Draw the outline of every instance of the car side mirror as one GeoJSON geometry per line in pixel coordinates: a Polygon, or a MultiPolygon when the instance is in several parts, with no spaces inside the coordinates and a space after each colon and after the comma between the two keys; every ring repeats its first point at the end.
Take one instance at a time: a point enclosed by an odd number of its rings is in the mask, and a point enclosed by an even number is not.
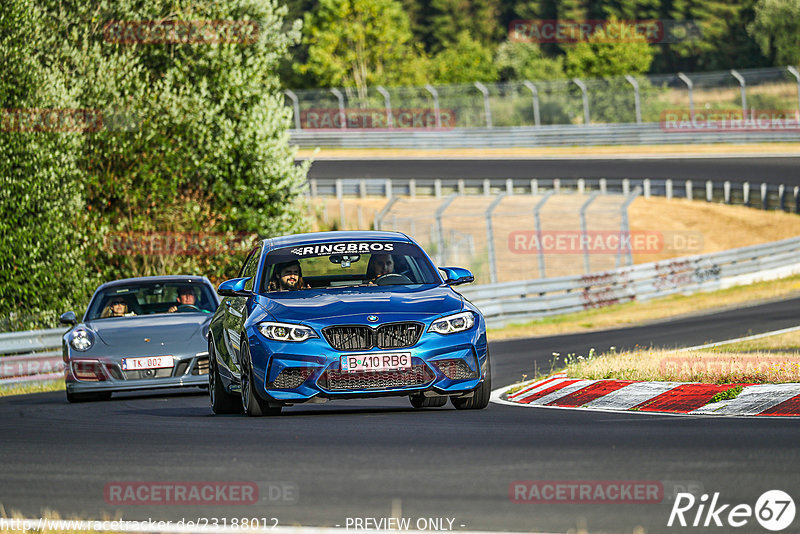
{"type": "Polygon", "coordinates": [[[245,278],[236,278],[224,281],[218,287],[217,292],[220,296],[227,297],[248,297],[252,295],[252,291],[245,289],[245,283],[251,279],[250,276],[245,278]]]}
{"type": "Polygon", "coordinates": [[[472,282],[474,281],[474,276],[469,270],[458,267],[441,267],[439,268],[445,275],[445,284],[453,286],[472,282]]]}
{"type": "Polygon", "coordinates": [[[75,313],[73,311],[69,311],[62,314],[59,318],[59,323],[63,325],[76,326],[78,323],[75,313]]]}

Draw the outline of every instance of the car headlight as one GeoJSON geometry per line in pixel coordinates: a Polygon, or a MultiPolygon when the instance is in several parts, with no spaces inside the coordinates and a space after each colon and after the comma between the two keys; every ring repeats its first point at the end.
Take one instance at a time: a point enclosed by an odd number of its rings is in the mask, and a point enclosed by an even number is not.
{"type": "Polygon", "coordinates": [[[69,338],[69,343],[72,348],[78,351],[83,352],[91,348],[94,343],[94,336],[86,329],[81,328],[72,331],[69,338]]]}
{"type": "Polygon", "coordinates": [[[263,322],[258,325],[259,331],[266,337],[272,340],[286,342],[301,342],[311,338],[317,338],[318,336],[312,328],[300,325],[274,322],[263,322]]]}
{"type": "Polygon", "coordinates": [[[475,323],[475,316],[473,312],[467,311],[443,317],[433,321],[428,330],[430,332],[435,332],[441,334],[448,334],[465,331],[471,329],[475,323]]]}

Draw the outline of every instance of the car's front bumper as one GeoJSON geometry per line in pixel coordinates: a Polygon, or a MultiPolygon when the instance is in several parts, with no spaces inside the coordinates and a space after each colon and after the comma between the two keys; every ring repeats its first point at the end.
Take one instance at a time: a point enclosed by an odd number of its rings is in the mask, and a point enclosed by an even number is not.
{"type": "Polygon", "coordinates": [[[69,360],[66,375],[66,388],[69,393],[130,391],[182,387],[203,387],[208,385],[208,352],[201,352],[194,354],[175,357],[173,367],[159,370],[150,377],[139,371],[122,371],[118,358],[109,358],[101,357],[89,358],[76,355],[69,360]],[[76,378],[75,365],[95,365],[99,375],[103,379],[89,380],[76,378]],[[85,362],[97,362],[97,364],[90,364],[85,362]]]}
{"type": "Polygon", "coordinates": [[[336,351],[323,338],[315,338],[302,343],[282,343],[268,340],[258,333],[251,334],[250,343],[256,389],[264,399],[279,404],[301,403],[317,399],[380,397],[418,394],[463,396],[477,388],[486,373],[487,353],[485,330],[474,328],[466,332],[446,335],[424,332],[419,340],[413,347],[387,350],[375,349],[360,351],[336,351]],[[411,370],[352,373],[341,371],[340,360],[342,356],[357,354],[384,354],[389,353],[410,353],[412,366],[411,370]]]}

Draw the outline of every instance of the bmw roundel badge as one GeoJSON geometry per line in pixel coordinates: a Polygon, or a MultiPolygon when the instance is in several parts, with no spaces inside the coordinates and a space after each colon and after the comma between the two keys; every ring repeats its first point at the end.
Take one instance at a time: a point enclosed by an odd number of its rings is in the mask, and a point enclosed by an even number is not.
{"type": "Polygon", "coordinates": [[[375,322],[378,321],[378,316],[376,315],[369,315],[368,317],[367,315],[367,320],[371,322],[375,322]]]}

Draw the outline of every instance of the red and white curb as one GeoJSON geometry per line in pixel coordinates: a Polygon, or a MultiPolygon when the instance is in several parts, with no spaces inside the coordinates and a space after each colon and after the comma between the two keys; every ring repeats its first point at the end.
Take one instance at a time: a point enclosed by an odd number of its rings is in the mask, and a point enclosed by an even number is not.
{"type": "Polygon", "coordinates": [[[585,380],[569,378],[564,374],[557,374],[544,379],[525,384],[523,388],[510,394],[506,393],[517,385],[510,386],[493,391],[491,400],[496,403],[527,407],[574,408],[603,411],[667,414],[749,416],[800,416],[800,383],[747,385],[743,384],[716,384],[665,382],[643,382],[605,379],[597,380],[585,380]],[[735,399],[711,402],[714,395],[728,390],[737,385],[741,385],[743,389],[735,399]]]}

